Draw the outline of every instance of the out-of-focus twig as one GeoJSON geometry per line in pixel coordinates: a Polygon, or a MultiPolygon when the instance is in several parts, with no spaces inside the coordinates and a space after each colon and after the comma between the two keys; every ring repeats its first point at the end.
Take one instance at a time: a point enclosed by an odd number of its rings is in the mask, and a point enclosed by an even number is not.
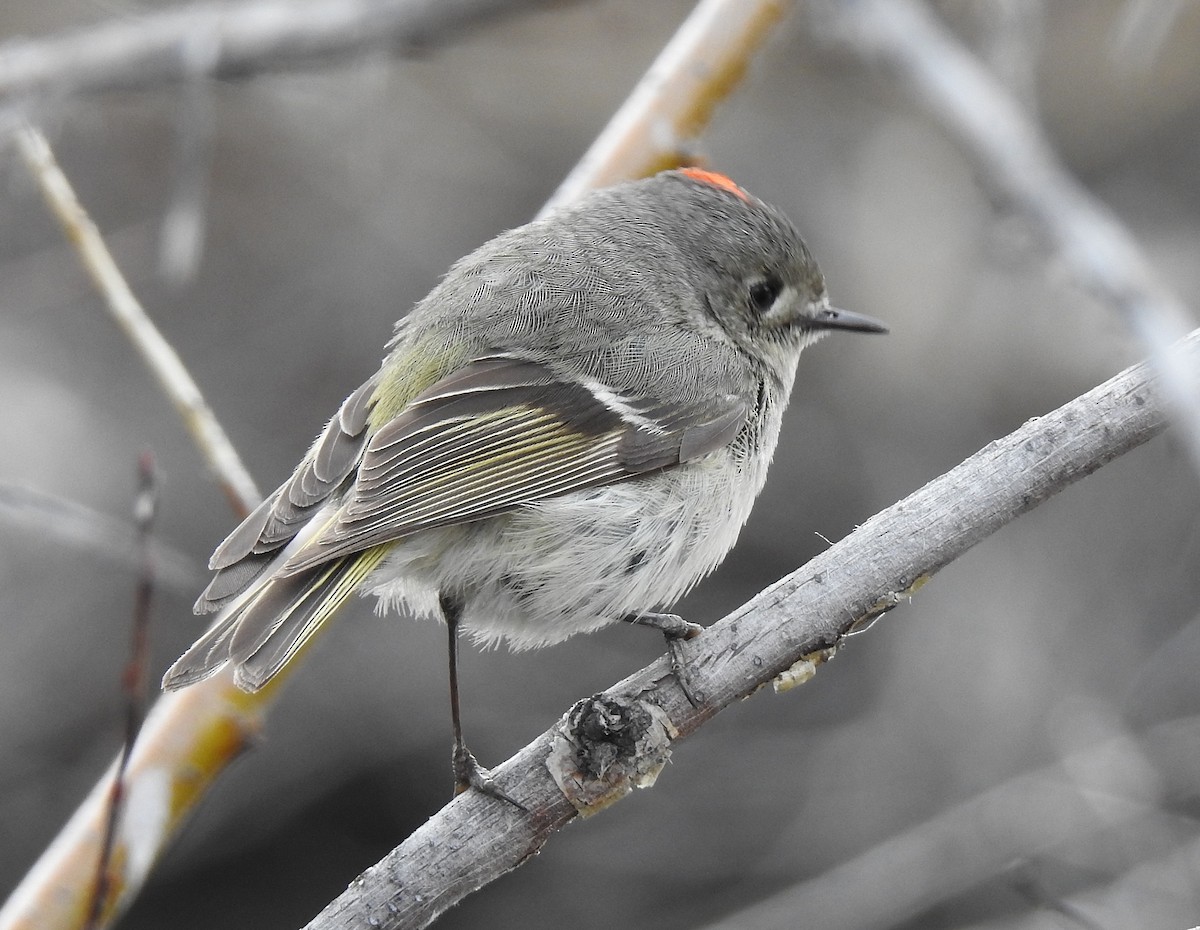
{"type": "Polygon", "coordinates": [[[198,32],[188,39],[180,52],[190,76],[184,83],[178,96],[174,135],[175,144],[172,192],[163,220],[160,236],[159,268],[166,281],[180,285],[194,278],[202,257],[206,219],[207,190],[215,132],[215,112],[213,83],[209,76],[221,51],[212,33],[198,32]]]}
{"type": "Polygon", "coordinates": [[[131,651],[122,678],[122,689],[126,703],[126,713],[124,739],[113,778],[92,899],[84,925],[87,930],[100,926],[105,908],[109,901],[112,883],[109,873],[118,825],[123,811],[129,758],[145,716],[148,690],[148,648],[150,621],[150,609],[155,585],[155,568],[151,546],[153,525],[157,506],[157,485],[153,455],[146,451],[139,457],[138,466],[139,485],[134,506],[135,525],[138,531],[141,568],[137,585],[133,615],[131,651]]]}
{"type": "Polygon", "coordinates": [[[43,134],[33,126],[26,126],[17,133],[18,146],[29,168],[36,178],[46,200],[63,227],[66,237],[76,248],[81,261],[111,312],[175,406],[196,443],[207,459],[236,513],[243,516],[256,506],[261,497],[253,480],[193,379],[170,344],[165,340],[143,309],[121,273],[95,225],[79,202],[70,183],[59,167],[43,134]]]}
{"type": "Polygon", "coordinates": [[[821,930],[884,930],[907,922],[972,887],[1004,874],[1015,861],[1045,858],[1072,847],[1099,847],[1103,837],[1140,835],[1139,850],[1176,843],[1183,817],[1163,810],[1156,800],[1188,797],[1194,794],[1200,753],[1200,717],[1190,717],[1158,724],[1133,740],[1126,733],[1075,752],[1058,763],[1015,777],[884,841],[848,861],[705,927],[709,930],[732,930],[743,927],[771,930],[796,927],[799,916],[821,930]],[[1144,771],[1155,790],[1126,780],[1129,771],[1144,771]]]}
{"type": "MultiPolygon", "coordinates": [[[[606,691],[602,698],[628,716],[664,714],[668,744],[693,733],[711,717],[771,681],[805,681],[843,639],[913,594],[930,576],[996,530],[1114,458],[1160,433],[1167,421],[1155,372],[1145,364],[1131,368],[1082,396],[985,447],[957,467],[867,521],[853,533],[688,643],[690,690],[703,695],[699,708],[689,703],[665,658],[606,691]]],[[[473,791],[459,796],[355,882],[307,925],[306,930],[348,930],[366,925],[384,930],[423,928],[454,903],[523,863],[542,848],[552,834],[578,815],[577,794],[590,797],[587,813],[618,800],[627,787],[607,792],[602,780],[574,770],[563,780],[557,745],[588,745],[571,714],[492,772],[499,783],[528,809],[525,813],[473,791]]],[[[666,761],[660,742],[619,760],[621,769],[638,773],[666,761]]],[[[1200,360],[1199,329],[1178,348],[1191,363],[1200,360]]],[[[800,921],[793,911],[788,927],[800,921]]]]}
{"type": "Polygon", "coordinates": [[[200,34],[207,35],[217,50],[209,77],[232,78],[302,65],[375,48],[398,52],[408,48],[425,48],[461,31],[464,26],[525,7],[545,4],[548,0],[304,0],[250,0],[246,2],[197,3],[120,19],[72,34],[36,40],[10,41],[0,48],[0,104],[45,96],[102,90],[159,87],[194,77],[194,69],[181,51],[200,34]]]}
{"type": "MultiPolygon", "coordinates": [[[[97,927],[107,926],[130,901],[184,819],[214,779],[231,763],[261,726],[261,715],[278,689],[273,687],[249,696],[236,688],[230,675],[220,675],[155,703],[135,743],[123,752],[0,909],[0,929],[15,930],[65,930],[84,926],[93,918],[97,927]],[[92,875],[105,844],[111,847],[102,895],[98,898],[86,877],[92,875]],[[112,798],[119,798],[124,816],[107,840],[107,827],[112,798]],[[98,916],[91,913],[97,901],[100,905],[98,916]]],[[[111,310],[175,404],[195,440],[209,460],[236,513],[245,514],[260,499],[256,487],[178,356],[143,311],[55,160],[46,139],[37,129],[26,126],[17,133],[18,146],[70,241],[111,310]]]]}
{"type": "MultiPolygon", "coordinates": [[[[1041,913],[1049,912],[1059,916],[1065,930],[1107,930],[1080,909],[1061,897],[1053,895],[1040,879],[1030,864],[1022,862],[1014,869],[1014,873],[1007,883],[1010,888],[1026,900],[1032,908],[1041,913]]],[[[1156,812],[1152,810],[1146,810],[1147,820],[1153,820],[1156,812]]]]}
{"type": "MultiPolygon", "coordinates": [[[[152,706],[128,760],[125,776],[123,828],[116,833],[109,877],[109,898],[101,926],[108,925],[130,902],[169,842],[214,780],[247,746],[261,727],[262,713],[278,689],[248,695],[238,690],[227,673],[161,698],[152,706]]],[[[104,823],[116,771],[115,761],[0,909],[0,928],[7,930],[73,930],[82,926],[92,899],[90,881],[102,841],[104,823]]]]}
{"type": "Polygon", "coordinates": [[[1200,911],[1197,892],[1197,864],[1200,860],[1200,842],[1195,838],[1194,825],[1189,834],[1179,841],[1180,829],[1175,831],[1176,842],[1170,851],[1158,856],[1143,854],[1134,865],[1110,881],[1093,881],[1089,887],[1073,891],[1058,902],[1056,911],[1073,915],[1100,915],[1086,923],[1068,918],[1048,923],[1045,908],[1018,917],[1009,914],[1002,917],[961,926],[957,930],[1045,930],[1052,926],[1056,930],[1109,930],[1113,928],[1148,928],[1159,927],[1200,928],[1195,922],[1200,911]]]}
{"type": "Polygon", "coordinates": [[[1019,103],[1029,116],[1036,119],[1040,106],[1038,97],[1039,55],[1046,30],[1045,0],[982,0],[967,5],[971,41],[982,60],[1019,103]]]}
{"type": "Polygon", "coordinates": [[[1200,371],[1170,347],[1195,324],[1187,309],[1154,272],[1136,242],[1114,214],[1065,169],[1041,131],[994,76],[917,0],[859,0],[849,3],[823,1],[810,3],[814,35],[828,47],[852,54],[873,67],[885,70],[895,85],[907,91],[969,153],[985,182],[1030,220],[1080,286],[1117,311],[1163,375],[1163,392],[1196,469],[1200,472],[1200,371]]]}
{"type": "MultiPolygon", "coordinates": [[[[74,547],[124,566],[137,566],[140,560],[139,545],[135,531],[127,523],[72,501],[31,488],[0,482],[0,521],[20,527],[24,533],[74,547]]],[[[179,550],[157,539],[151,543],[159,583],[172,590],[193,595],[203,581],[197,562],[179,550]]]]}
{"type": "Polygon", "coordinates": [[[678,30],[634,90],[538,215],[574,200],[592,189],[651,174],[696,160],[695,141],[710,120],[714,109],[740,82],[750,61],[772,30],[794,4],[794,0],[703,0],[678,30]]]}
{"type": "Polygon", "coordinates": [[[1131,76],[1148,70],[1154,62],[1178,18],[1187,4],[1187,0],[1125,0],[1120,14],[1113,26],[1110,38],[1113,65],[1131,76]]]}

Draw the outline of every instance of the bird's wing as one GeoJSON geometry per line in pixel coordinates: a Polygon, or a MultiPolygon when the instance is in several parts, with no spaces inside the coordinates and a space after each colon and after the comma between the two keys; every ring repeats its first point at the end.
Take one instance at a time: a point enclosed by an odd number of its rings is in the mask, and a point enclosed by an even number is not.
{"type": "Polygon", "coordinates": [[[497,355],[476,359],[437,382],[371,435],[369,419],[377,385],[374,378],[348,398],[293,475],[223,542],[210,562],[218,572],[196,606],[201,610],[225,608],[208,630],[165,674],[164,688],[179,688],[208,676],[229,661],[236,667],[235,682],[252,691],[265,685],[385,556],[387,543],[425,528],[478,520],[541,499],[609,483],[685,462],[730,443],[746,421],[749,401],[729,394],[690,404],[637,401],[597,382],[564,380],[541,364],[497,355]]]}
{"type": "Polygon", "coordinates": [[[658,402],[623,396],[601,382],[563,379],[541,364],[502,354],[475,359],[430,387],[370,437],[342,506],[329,519],[328,523],[287,559],[279,572],[285,576],[428,528],[474,521],[543,499],[613,482],[682,463],[728,444],[741,429],[750,407],[746,400],[729,394],[693,403],[658,402]]]}
{"type": "Polygon", "coordinates": [[[217,572],[194,608],[199,613],[206,613],[222,607],[247,589],[277,558],[280,552],[346,482],[360,462],[368,440],[368,419],[378,378],[376,374],[346,399],[290,479],[269,496],[224,540],[211,557],[209,567],[217,572]]]}

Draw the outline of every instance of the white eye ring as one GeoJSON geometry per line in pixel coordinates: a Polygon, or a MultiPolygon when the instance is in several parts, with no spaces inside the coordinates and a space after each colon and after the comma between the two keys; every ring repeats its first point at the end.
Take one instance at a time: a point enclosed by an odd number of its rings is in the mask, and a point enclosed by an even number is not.
{"type": "Polygon", "coordinates": [[[761,315],[767,313],[774,305],[783,289],[783,282],[773,274],[769,274],[751,285],[748,294],[750,303],[753,309],[761,315]]]}

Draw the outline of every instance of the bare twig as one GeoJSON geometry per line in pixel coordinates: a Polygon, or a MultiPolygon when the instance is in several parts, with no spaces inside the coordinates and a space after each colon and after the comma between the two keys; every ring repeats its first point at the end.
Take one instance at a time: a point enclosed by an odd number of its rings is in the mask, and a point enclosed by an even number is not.
{"type": "Polygon", "coordinates": [[[191,76],[182,86],[177,105],[174,134],[175,142],[173,191],[163,219],[160,236],[159,268],[165,280],[178,284],[191,280],[197,272],[203,252],[207,191],[215,130],[215,114],[213,82],[209,77],[220,51],[213,35],[201,31],[188,38],[180,52],[191,76]]]}
{"type": "Polygon", "coordinates": [[[772,30],[794,4],[794,0],[702,0],[666,46],[635,89],[541,211],[541,215],[589,190],[696,161],[696,138],[709,122],[714,109],[740,82],[748,64],[772,30]]]}
{"type": "Polygon", "coordinates": [[[1187,308],[1158,278],[1132,236],[1114,215],[1065,169],[1039,128],[988,70],[944,28],[925,6],[913,0],[858,0],[852,3],[813,3],[815,34],[826,43],[886,71],[964,147],[988,183],[1034,224],[1081,287],[1117,311],[1163,375],[1163,390],[1195,467],[1200,471],[1200,372],[1171,349],[1171,343],[1195,325],[1187,308]]]}
{"type": "Polygon", "coordinates": [[[111,22],[73,34],[47,39],[8,43],[0,52],[0,102],[18,101],[41,96],[115,89],[151,88],[194,78],[196,70],[181,51],[200,34],[206,36],[216,50],[209,77],[233,78],[310,64],[314,62],[380,47],[395,52],[428,46],[460,32],[463,26],[526,7],[544,4],[548,0],[307,0],[303,4],[284,0],[254,0],[250,2],[199,3],[111,22]]]}
{"type": "MultiPolygon", "coordinates": [[[[228,675],[221,675],[155,704],[135,745],[127,747],[0,910],[0,928],[76,928],[95,918],[97,927],[108,924],[128,903],[185,817],[214,778],[242,751],[276,689],[272,688],[251,696],[240,693],[228,675]],[[91,874],[105,844],[111,847],[101,895],[97,897],[84,877],[91,874]],[[128,829],[108,829],[112,798],[119,798],[128,829]],[[98,916],[90,914],[97,901],[102,906],[98,916]]],[[[245,514],[260,498],[253,482],[178,356],[144,313],[55,160],[44,135],[30,126],[18,131],[18,145],[81,260],[115,316],[175,404],[195,440],[209,460],[236,513],[245,514]]]]}
{"type": "Polygon", "coordinates": [[[885,930],[915,919],[923,912],[1009,869],[1013,862],[1048,856],[1067,847],[1099,846],[1102,836],[1155,833],[1156,845],[1175,841],[1182,818],[1162,811],[1135,783],[1105,784],[1105,773],[1127,773],[1132,768],[1153,772],[1154,797],[1187,797],[1194,793],[1200,718],[1193,717],[1158,724],[1134,741],[1124,734],[1078,751],[1055,764],[1019,776],[967,800],[833,868],[707,926],[704,930],[731,930],[742,927],[770,930],[795,927],[801,921],[824,930],[885,930]]]}
{"type": "MultiPolygon", "coordinates": [[[[58,543],[80,548],[88,553],[125,566],[135,566],[140,563],[139,544],[134,529],[124,522],[75,502],[31,488],[0,482],[0,521],[19,526],[24,532],[53,540],[58,543]]],[[[194,593],[200,585],[203,577],[195,560],[179,550],[157,539],[151,544],[159,582],[175,591],[194,593]]]]}
{"type": "Polygon", "coordinates": [[[1177,20],[1186,7],[1186,0],[1124,0],[1121,12],[1113,27],[1110,38],[1113,65],[1132,75],[1148,70],[1156,59],[1177,20]]]}
{"type": "MultiPolygon", "coordinates": [[[[124,781],[125,814],[122,822],[131,826],[116,833],[112,862],[121,864],[120,874],[110,873],[110,901],[103,917],[110,922],[128,905],[168,843],[216,777],[246,748],[261,727],[262,713],[277,689],[251,696],[237,690],[230,675],[222,674],[159,700],[153,705],[129,756],[124,781]]],[[[66,930],[82,926],[90,903],[89,877],[94,869],[117,765],[115,761],[0,909],[0,926],[6,930],[66,930]]]]}
{"type": "Polygon", "coordinates": [[[1129,927],[1173,927],[1198,929],[1196,893],[1173,894],[1172,889],[1196,889],[1197,863],[1200,859],[1200,844],[1193,832],[1174,845],[1170,851],[1158,856],[1142,855],[1134,865],[1111,881],[1091,883],[1091,887],[1073,893],[1055,902],[1057,912],[1078,915],[1104,915],[1104,921],[1076,922],[1070,919],[1049,923],[1044,908],[1019,917],[1011,915],[963,926],[959,930],[1044,930],[1051,925],[1057,930],[1108,930],[1129,927]]]}
{"type": "Polygon", "coordinates": [[[68,180],[60,169],[44,136],[37,128],[26,126],[16,134],[20,151],[39,184],[44,197],[63,227],[66,237],[76,248],[81,261],[114,316],[175,406],[196,443],[207,459],[236,513],[246,515],[261,498],[255,484],[197,386],[172,347],[163,337],[146,314],[121,273],[95,225],[79,202],[68,180]]]}
{"type": "Polygon", "coordinates": [[[122,679],[122,689],[126,702],[126,718],[123,744],[114,775],[96,874],[95,887],[85,924],[86,930],[93,930],[100,925],[110,898],[111,882],[109,872],[118,826],[123,810],[126,785],[125,777],[130,756],[145,716],[148,687],[148,642],[150,619],[150,607],[154,589],[155,571],[151,547],[151,535],[157,503],[157,488],[153,455],[146,451],[138,460],[139,486],[134,508],[142,564],[137,586],[133,616],[131,652],[122,679]]]}
{"type": "MultiPolygon", "coordinates": [[[[956,468],[866,522],[856,531],[688,643],[691,690],[702,696],[699,708],[691,705],[663,659],[604,692],[605,716],[617,720],[645,719],[644,728],[626,757],[613,761],[610,744],[603,778],[592,778],[585,762],[595,748],[595,737],[579,724],[586,702],[492,773],[529,810],[528,814],[472,791],[458,797],[376,865],[369,869],[308,925],[306,930],[340,930],[367,925],[388,930],[424,927],[457,901],[524,862],[579,813],[589,813],[615,801],[634,784],[647,784],[670,753],[665,744],[693,733],[711,716],[770,682],[802,680],[850,633],[898,604],[939,569],[1013,519],[1114,458],[1160,433],[1167,417],[1156,380],[1145,363],[1128,370],[1055,411],[988,445],[956,468]]],[[[1178,349],[1191,364],[1200,358],[1199,329],[1178,349]]]]}

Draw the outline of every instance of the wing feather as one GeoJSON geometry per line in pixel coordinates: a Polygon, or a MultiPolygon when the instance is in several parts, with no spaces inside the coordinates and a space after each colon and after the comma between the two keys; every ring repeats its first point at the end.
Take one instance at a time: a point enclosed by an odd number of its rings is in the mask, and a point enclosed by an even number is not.
{"type": "Polygon", "coordinates": [[[263,501],[217,548],[210,560],[210,568],[217,572],[195,606],[196,613],[205,613],[218,609],[250,587],[260,575],[272,565],[275,555],[312,519],[327,500],[341,492],[360,461],[368,439],[367,424],[378,380],[377,375],[369,379],[345,400],[290,479],[263,501]]]}
{"type": "Polygon", "coordinates": [[[279,492],[277,491],[261,502],[229,535],[217,548],[209,560],[209,568],[215,570],[223,569],[233,565],[252,552],[260,537],[270,520],[279,492]]]}
{"type": "Polygon", "coordinates": [[[561,379],[545,365],[506,356],[490,356],[473,361],[435,384],[376,432],[364,449],[355,479],[334,519],[288,559],[280,570],[284,574],[306,571],[320,564],[429,528],[473,521],[553,496],[613,482],[678,464],[728,443],[745,422],[748,405],[736,397],[710,398],[702,405],[637,404],[602,385],[561,379]]]}

